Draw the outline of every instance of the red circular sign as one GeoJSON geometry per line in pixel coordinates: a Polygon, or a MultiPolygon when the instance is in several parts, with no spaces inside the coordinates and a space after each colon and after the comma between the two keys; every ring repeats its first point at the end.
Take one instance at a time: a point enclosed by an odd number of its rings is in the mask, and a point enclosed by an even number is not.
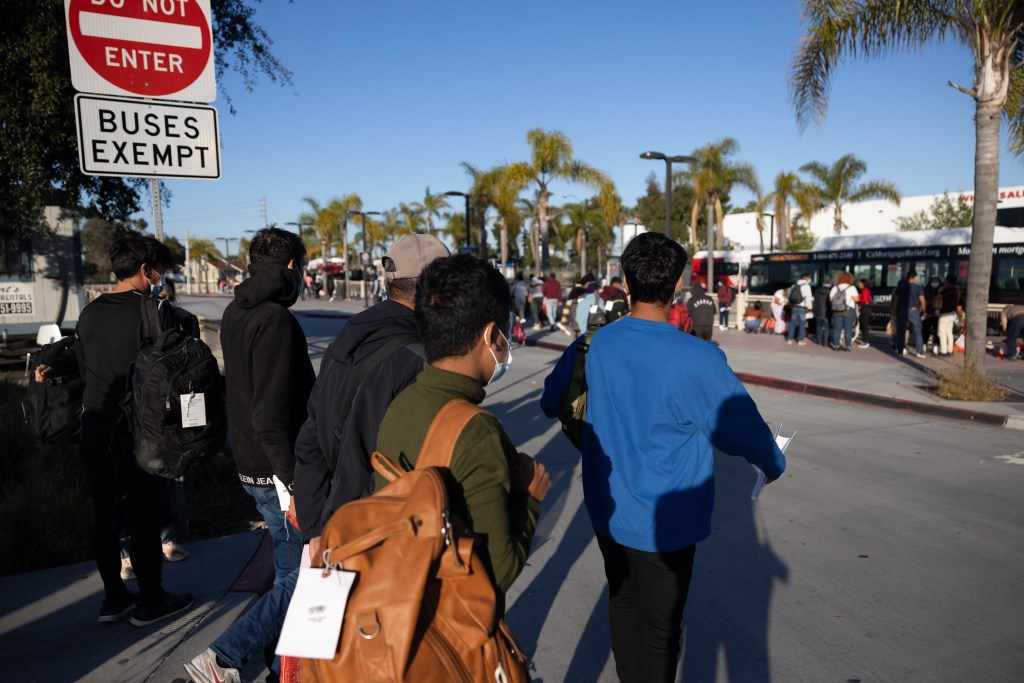
{"type": "Polygon", "coordinates": [[[203,11],[195,0],[71,0],[68,15],[69,28],[76,47],[84,59],[95,72],[114,86],[141,96],[162,96],[179,92],[194,83],[204,71],[211,57],[211,29],[203,11]]]}

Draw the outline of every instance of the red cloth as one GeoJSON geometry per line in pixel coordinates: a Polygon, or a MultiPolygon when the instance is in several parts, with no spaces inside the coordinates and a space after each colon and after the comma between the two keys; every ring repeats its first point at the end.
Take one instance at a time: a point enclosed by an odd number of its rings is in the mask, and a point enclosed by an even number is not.
{"type": "Polygon", "coordinates": [[[561,286],[557,279],[553,278],[550,278],[544,282],[542,290],[544,299],[561,299],[562,295],[562,291],[561,286]]]}
{"type": "Polygon", "coordinates": [[[872,301],[872,295],[870,289],[865,287],[860,290],[858,302],[861,306],[870,305],[872,301]]]}

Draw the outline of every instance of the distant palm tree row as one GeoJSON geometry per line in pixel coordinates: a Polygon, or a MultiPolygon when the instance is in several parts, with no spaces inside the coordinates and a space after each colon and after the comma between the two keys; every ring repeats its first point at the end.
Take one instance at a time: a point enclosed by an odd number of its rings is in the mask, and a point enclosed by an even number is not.
{"type": "MultiPolygon", "coordinates": [[[[609,175],[575,157],[571,140],[562,131],[537,129],[528,132],[529,160],[504,163],[485,169],[466,161],[461,164],[471,181],[468,222],[461,201],[452,207],[443,194],[433,194],[428,186],[422,200],[402,204],[376,215],[361,214],[363,201],[355,193],[321,203],[310,196],[302,199],[310,208],[299,216],[297,222],[312,254],[325,259],[335,246],[345,255],[362,242],[373,255],[400,234],[418,232],[445,235],[452,244],[475,246],[496,242],[495,256],[504,264],[511,258],[546,272],[551,269],[553,253],[560,256],[562,266],[575,265],[581,273],[604,263],[615,242],[615,228],[637,217],[637,208],[624,206],[609,175]],[[557,205],[554,185],[586,188],[594,195],[583,199],[566,193],[560,196],[577,201],[557,205]],[[347,244],[349,218],[357,228],[356,245],[347,244]]],[[[690,242],[692,253],[711,242],[719,251],[724,245],[723,223],[727,200],[735,187],[745,188],[757,196],[749,208],[755,212],[764,250],[764,217],[772,215],[777,223],[778,246],[785,250],[794,225],[794,207],[805,222],[819,211],[831,207],[837,234],[843,229],[842,206],[847,202],[879,197],[898,203],[901,195],[890,181],[862,180],[867,164],[850,154],[829,165],[812,161],[799,169],[806,179],[793,172],[779,172],[771,191],[763,195],[754,167],[733,158],[740,148],[735,139],[727,137],[692,151],[694,162],[674,176],[673,184],[687,189],[690,205],[681,207],[690,214],[689,235],[672,235],[690,242]],[[702,240],[697,227],[703,209],[707,234],[702,240]]]]}

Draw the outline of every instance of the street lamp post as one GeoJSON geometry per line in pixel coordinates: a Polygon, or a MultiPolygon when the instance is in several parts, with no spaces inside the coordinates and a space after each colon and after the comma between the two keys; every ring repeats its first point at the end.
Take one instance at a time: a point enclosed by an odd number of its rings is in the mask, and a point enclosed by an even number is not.
{"type": "Polygon", "coordinates": [[[234,241],[238,241],[239,238],[233,237],[218,237],[217,240],[225,242],[225,259],[230,258],[230,242],[234,241]]]}
{"type": "Polygon", "coordinates": [[[697,160],[693,157],[681,155],[672,156],[668,156],[663,153],[654,151],[649,151],[640,154],[640,158],[651,160],[664,160],[666,164],[665,189],[666,210],[665,229],[665,235],[671,238],[672,192],[672,188],[671,184],[672,176],[672,163],[693,163],[697,160]]]}
{"type": "MultiPolygon", "coordinates": [[[[465,219],[466,237],[465,246],[467,247],[471,246],[471,242],[470,237],[471,233],[470,222],[470,194],[468,193],[457,191],[450,191],[443,193],[445,196],[462,196],[465,201],[465,219]]],[[[486,254],[482,255],[485,259],[486,254]]]]}
{"type": "MultiPolygon", "coordinates": [[[[363,228],[363,255],[367,258],[371,257],[368,251],[366,215],[380,215],[380,211],[365,211],[349,210],[346,215],[360,215],[363,228]]],[[[369,307],[369,302],[368,278],[367,276],[369,263],[362,263],[363,257],[360,258],[363,268],[363,279],[364,309],[369,307]]]]}
{"type": "Polygon", "coordinates": [[[769,212],[763,212],[763,215],[769,217],[771,220],[770,229],[769,252],[773,251],[774,237],[774,214],[769,212]]]}

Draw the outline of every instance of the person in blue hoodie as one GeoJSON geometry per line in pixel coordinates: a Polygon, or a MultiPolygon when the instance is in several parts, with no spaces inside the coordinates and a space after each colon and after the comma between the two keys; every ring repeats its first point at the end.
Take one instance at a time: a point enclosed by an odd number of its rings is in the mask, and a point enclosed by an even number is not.
{"type": "MultiPolygon", "coordinates": [[[[769,481],[779,478],[785,469],[785,459],[757,407],[716,346],[680,331],[668,321],[670,306],[681,285],[687,255],[681,245],[659,233],[649,232],[632,239],[621,258],[625,286],[633,303],[631,316],[596,331],[586,357],[587,412],[582,444],[584,499],[604,560],[610,595],[609,618],[612,647],[619,679],[624,682],[675,681],[682,620],[697,543],[709,537],[714,496],[713,449],[743,457],[763,471],[769,481]]],[[[577,354],[578,340],[568,347],[545,382],[540,406],[548,417],[557,417],[563,393],[569,387],[577,354]]]]}

